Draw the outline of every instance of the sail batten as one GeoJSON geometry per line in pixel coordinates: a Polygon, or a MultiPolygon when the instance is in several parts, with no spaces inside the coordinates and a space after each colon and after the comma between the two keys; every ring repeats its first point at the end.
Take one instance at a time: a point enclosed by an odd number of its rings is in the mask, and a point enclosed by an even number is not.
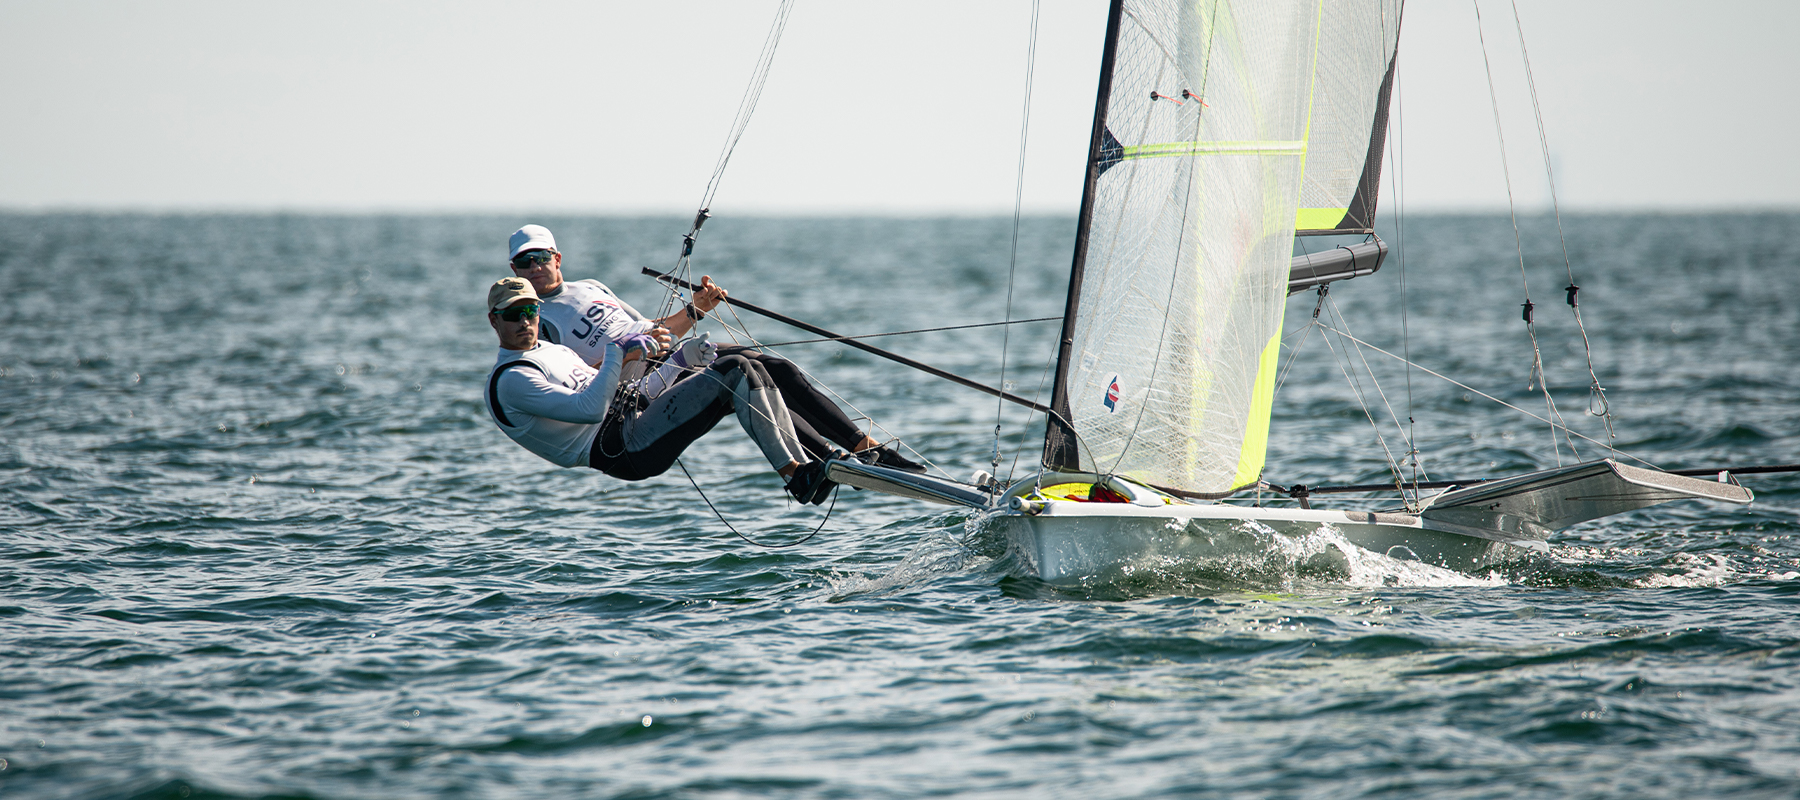
{"type": "Polygon", "coordinates": [[[1170,142],[1123,147],[1121,160],[1174,156],[1213,155],[1304,155],[1308,143],[1302,139],[1287,141],[1212,142],[1170,142]]]}
{"type": "MultiPolygon", "coordinates": [[[[1112,473],[1191,494],[1225,494],[1259,480],[1266,446],[1281,321],[1296,223],[1302,217],[1340,223],[1354,196],[1369,147],[1366,139],[1341,192],[1312,195],[1308,175],[1345,159],[1316,159],[1314,149],[1333,131],[1353,123],[1367,134],[1372,118],[1316,120],[1318,113],[1350,106],[1323,97],[1338,62],[1325,60],[1341,4],[1315,0],[1124,0],[1110,13],[1107,47],[1065,323],[1044,462],[1051,469],[1112,473]]],[[[1358,107],[1374,111],[1374,83],[1358,107]]],[[[1389,0],[1349,0],[1348,5],[1367,6],[1389,0]]],[[[1392,57],[1380,55],[1378,80],[1392,57]]]]}

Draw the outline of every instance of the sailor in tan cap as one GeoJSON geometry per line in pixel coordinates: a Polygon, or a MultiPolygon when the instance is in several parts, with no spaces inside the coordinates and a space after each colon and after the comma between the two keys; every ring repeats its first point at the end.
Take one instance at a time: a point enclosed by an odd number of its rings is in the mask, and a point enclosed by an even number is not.
{"type": "Polygon", "coordinates": [[[541,302],[530,282],[517,276],[498,280],[488,289],[487,318],[499,338],[500,350],[486,387],[485,405],[500,428],[518,444],[542,458],[563,467],[589,467],[624,480],[640,480],[664,473],[690,444],[732,412],[786,484],[787,491],[802,502],[822,502],[834,485],[825,478],[825,463],[808,455],[799,443],[780,395],[753,363],[739,356],[722,356],[701,372],[672,386],[641,410],[613,405],[622,365],[658,353],[667,342],[667,333],[636,333],[608,343],[596,369],[567,347],[539,341],[537,319],[541,302]]]}
{"type": "MultiPolygon", "coordinates": [[[[563,256],[550,229],[530,223],[510,234],[508,250],[513,275],[530,281],[541,300],[539,337],[568,347],[589,364],[598,363],[606,345],[637,333],[666,333],[683,338],[729,295],[705,275],[690,304],[661,319],[647,318],[596,279],[563,280],[563,256]]],[[[825,460],[840,452],[849,452],[870,463],[921,473],[926,470],[863,432],[833,400],[813,385],[797,365],[782,357],[741,346],[714,346],[703,333],[684,341],[668,361],[648,373],[637,364],[623,372],[621,380],[627,384],[643,379],[633,387],[640,396],[651,398],[710,364],[716,356],[739,356],[750,361],[757,379],[772,383],[780,393],[802,446],[814,459],[825,460]]]]}

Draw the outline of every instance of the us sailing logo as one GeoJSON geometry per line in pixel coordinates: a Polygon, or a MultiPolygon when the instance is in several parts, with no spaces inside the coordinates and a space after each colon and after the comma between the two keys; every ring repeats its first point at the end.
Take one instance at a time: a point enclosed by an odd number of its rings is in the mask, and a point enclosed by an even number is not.
{"type": "Polygon", "coordinates": [[[1110,413],[1116,412],[1121,396],[1121,390],[1118,376],[1114,375],[1110,381],[1103,399],[1103,403],[1110,413]]]}

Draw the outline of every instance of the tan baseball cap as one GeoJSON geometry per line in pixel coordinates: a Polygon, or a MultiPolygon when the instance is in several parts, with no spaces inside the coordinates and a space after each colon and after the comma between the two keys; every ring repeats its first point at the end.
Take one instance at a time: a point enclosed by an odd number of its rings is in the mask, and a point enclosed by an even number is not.
{"type": "Polygon", "coordinates": [[[498,313],[523,298],[536,302],[540,299],[529,281],[518,277],[506,277],[496,281],[489,289],[487,300],[490,313],[498,313]]]}

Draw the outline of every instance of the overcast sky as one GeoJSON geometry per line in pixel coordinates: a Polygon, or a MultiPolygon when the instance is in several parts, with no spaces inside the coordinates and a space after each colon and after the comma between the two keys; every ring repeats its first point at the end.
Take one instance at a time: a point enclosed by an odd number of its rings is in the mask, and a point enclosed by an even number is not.
{"type": "MultiPolygon", "coordinates": [[[[691,212],[701,195],[777,6],[776,0],[587,2],[121,2],[0,0],[0,209],[691,212]]],[[[797,1],[758,112],[736,154],[714,207],[736,213],[1010,213],[1031,8],[1028,0],[797,1]]],[[[1800,3],[1518,0],[1562,201],[1568,209],[1800,208],[1800,149],[1789,145],[1800,119],[1789,80],[1800,71],[1800,3]]],[[[1504,207],[1506,193],[1472,1],[1416,1],[1409,4],[1401,40],[1398,120],[1407,211],[1504,207]]],[[[1072,213],[1077,205],[1104,23],[1104,0],[1044,0],[1025,192],[1028,211],[1072,213]]],[[[1481,0],[1516,196],[1528,209],[1543,206],[1546,185],[1509,2],[1481,0]]]]}

